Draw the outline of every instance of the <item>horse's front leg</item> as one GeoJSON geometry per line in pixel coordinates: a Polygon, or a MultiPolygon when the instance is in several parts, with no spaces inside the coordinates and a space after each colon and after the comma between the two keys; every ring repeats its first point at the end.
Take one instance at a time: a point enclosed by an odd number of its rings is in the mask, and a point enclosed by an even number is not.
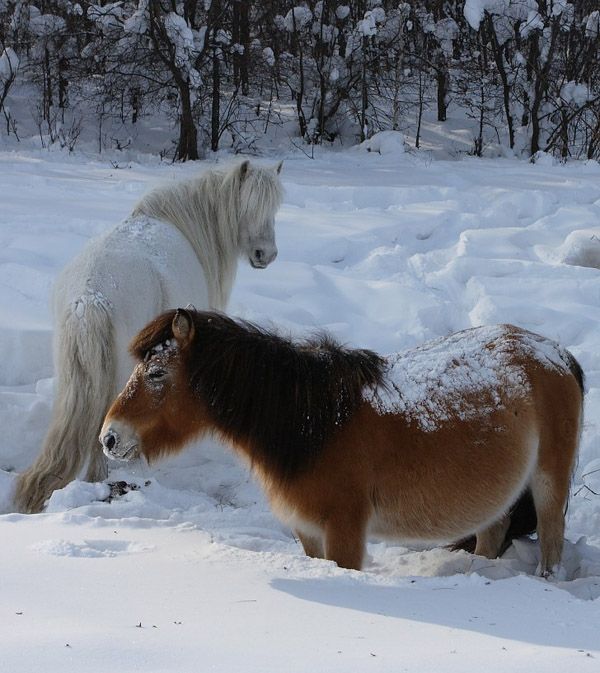
{"type": "Polygon", "coordinates": [[[324,558],[324,552],[323,541],[321,537],[307,535],[295,529],[295,534],[299,539],[303,547],[306,556],[314,558],[324,558]]]}
{"type": "Polygon", "coordinates": [[[361,570],[365,552],[366,534],[366,517],[361,515],[351,516],[346,511],[343,516],[335,516],[326,522],[325,529],[325,558],[336,562],[339,567],[361,570]]]}

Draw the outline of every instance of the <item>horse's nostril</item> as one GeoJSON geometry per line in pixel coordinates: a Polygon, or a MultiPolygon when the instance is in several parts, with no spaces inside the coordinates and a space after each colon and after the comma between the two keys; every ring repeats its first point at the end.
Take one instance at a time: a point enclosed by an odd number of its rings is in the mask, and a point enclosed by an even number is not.
{"type": "Polygon", "coordinates": [[[254,252],[254,254],[256,261],[260,261],[262,260],[264,256],[264,252],[260,249],[256,249],[254,252]]]}
{"type": "Polygon", "coordinates": [[[109,450],[112,450],[115,446],[117,442],[115,435],[111,432],[110,432],[105,435],[103,439],[103,446],[109,450]]]}

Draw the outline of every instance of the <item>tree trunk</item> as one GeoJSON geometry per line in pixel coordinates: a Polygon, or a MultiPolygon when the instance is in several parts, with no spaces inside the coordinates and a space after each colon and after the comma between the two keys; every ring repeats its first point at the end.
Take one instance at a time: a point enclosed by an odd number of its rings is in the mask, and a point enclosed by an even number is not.
{"type": "Polygon", "coordinates": [[[61,57],[58,62],[59,74],[58,85],[59,107],[63,110],[68,107],[68,81],[66,76],[67,66],[67,58],[61,57]]]}
{"type": "Polygon", "coordinates": [[[511,86],[509,82],[504,59],[503,48],[499,43],[492,19],[490,15],[486,14],[487,19],[486,21],[494,58],[502,82],[503,96],[503,103],[509,138],[509,146],[513,150],[515,142],[514,125],[511,107],[511,86]]]}
{"type": "Polygon", "coordinates": [[[50,125],[51,111],[53,104],[52,84],[51,77],[50,52],[45,47],[44,53],[43,94],[43,119],[50,125]]]}
{"type": "Polygon", "coordinates": [[[394,78],[392,112],[392,130],[398,130],[400,121],[400,95],[403,71],[404,55],[404,36],[401,31],[398,37],[397,54],[394,65],[394,78]]]}
{"type": "Polygon", "coordinates": [[[220,50],[216,45],[213,47],[212,64],[212,96],[211,119],[211,149],[214,153],[218,150],[220,133],[220,62],[219,52],[220,50]]]}
{"type": "Polygon", "coordinates": [[[424,109],[424,96],[423,77],[423,73],[421,69],[419,69],[419,89],[418,110],[417,125],[415,141],[415,146],[418,150],[420,146],[420,136],[421,130],[422,120],[424,109]]]}
{"type": "Polygon", "coordinates": [[[560,124],[561,150],[561,157],[564,161],[568,158],[569,152],[569,140],[568,135],[569,121],[567,112],[564,107],[561,107],[560,115],[561,119],[560,124]]]}
{"type": "MultiPolygon", "coordinates": [[[[240,8],[241,2],[235,0],[232,5],[232,41],[233,45],[242,45],[240,34],[240,8]]],[[[233,84],[237,90],[240,86],[241,55],[236,49],[233,53],[233,84]]]]}
{"type": "Polygon", "coordinates": [[[323,28],[326,19],[329,20],[329,8],[326,0],[324,0],[322,4],[320,24],[318,64],[319,86],[318,125],[318,141],[321,142],[325,133],[325,121],[326,119],[325,108],[327,93],[327,75],[325,68],[326,49],[323,40],[323,28]]]}
{"type": "Polygon", "coordinates": [[[199,157],[197,145],[197,131],[193,116],[189,83],[181,79],[178,83],[181,104],[180,131],[178,145],[176,153],[176,159],[181,161],[190,160],[197,160],[199,157]]]}
{"type": "Polygon", "coordinates": [[[362,56],[361,91],[361,103],[360,124],[361,126],[360,135],[361,143],[368,138],[368,121],[367,117],[368,99],[367,74],[367,61],[368,41],[368,37],[364,36],[362,43],[362,56]]]}
{"type": "Polygon", "coordinates": [[[249,96],[249,70],[250,32],[249,22],[250,8],[250,0],[239,0],[240,22],[240,38],[243,48],[243,52],[240,56],[239,73],[242,95],[249,96]]]}
{"type": "Polygon", "coordinates": [[[298,36],[295,18],[295,14],[292,10],[292,16],[293,34],[296,38],[299,62],[299,90],[295,92],[296,98],[296,107],[300,134],[302,138],[306,138],[307,132],[307,127],[306,120],[303,109],[304,90],[305,86],[303,50],[302,45],[298,36]]]}
{"type": "Polygon", "coordinates": [[[587,150],[587,157],[589,161],[595,158],[596,149],[600,143],[600,114],[597,118],[596,125],[592,131],[587,150]]]}
{"type": "Polygon", "coordinates": [[[485,103],[485,91],[483,86],[480,86],[480,92],[479,121],[478,136],[475,142],[475,154],[477,157],[481,157],[483,152],[483,135],[484,125],[485,103]]]}
{"type": "Polygon", "coordinates": [[[547,92],[548,82],[548,76],[554,60],[554,56],[558,35],[560,31],[560,17],[552,19],[550,41],[545,58],[545,62],[541,65],[539,57],[539,48],[536,36],[535,41],[535,47],[537,54],[536,63],[538,67],[535,73],[534,92],[534,96],[531,107],[531,114],[532,134],[530,151],[532,156],[536,154],[540,149],[540,142],[541,128],[539,115],[543,100],[547,92]]]}
{"type": "Polygon", "coordinates": [[[214,152],[218,151],[220,135],[220,107],[221,85],[221,47],[217,40],[220,29],[223,25],[223,21],[221,0],[212,0],[210,5],[209,24],[207,31],[207,37],[210,37],[209,47],[212,51],[211,61],[212,69],[211,115],[211,150],[214,152]]]}
{"type": "Polygon", "coordinates": [[[446,121],[447,117],[447,97],[449,85],[449,78],[447,69],[447,65],[441,58],[436,69],[437,87],[437,117],[438,121],[446,121]]]}

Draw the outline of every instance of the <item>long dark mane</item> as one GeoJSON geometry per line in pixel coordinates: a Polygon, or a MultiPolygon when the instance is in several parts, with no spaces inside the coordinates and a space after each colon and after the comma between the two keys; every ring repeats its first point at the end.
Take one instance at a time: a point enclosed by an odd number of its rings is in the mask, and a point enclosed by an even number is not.
{"type": "MultiPolygon", "coordinates": [[[[248,322],[235,321],[219,313],[189,311],[196,329],[187,362],[192,389],[205,403],[212,420],[220,433],[232,441],[249,445],[258,460],[280,479],[291,478],[311,465],[328,439],[349,419],[362,402],[364,389],[382,383],[385,360],[372,351],[345,348],[328,335],[320,334],[301,342],[296,342],[248,322]]],[[[131,348],[132,354],[141,360],[153,347],[172,337],[171,325],[175,312],[171,311],[158,318],[138,335],[131,348]]]]}

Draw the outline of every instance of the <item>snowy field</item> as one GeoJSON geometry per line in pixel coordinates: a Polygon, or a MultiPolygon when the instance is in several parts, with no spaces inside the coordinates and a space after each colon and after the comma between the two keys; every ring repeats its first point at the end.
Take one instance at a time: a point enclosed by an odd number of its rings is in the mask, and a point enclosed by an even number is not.
{"type": "Polygon", "coordinates": [[[138,197],[153,184],[205,169],[209,164],[175,166],[149,162],[119,165],[48,153],[0,153],[0,425],[0,612],[0,671],[4,673],[105,672],[110,670],[181,673],[451,672],[482,668],[490,673],[600,671],[600,166],[595,163],[560,166],[545,158],[535,165],[506,159],[443,161],[425,155],[369,153],[356,149],[309,158],[290,155],[284,166],[285,201],[278,218],[279,259],[264,272],[241,265],[230,308],[231,313],[298,334],[325,327],[349,344],[390,353],[469,326],[508,321],[558,340],[577,356],[587,375],[586,421],[569,510],[565,556],[566,581],[549,582],[531,576],[537,562],[536,542],[520,542],[496,562],[442,549],[417,550],[375,541],[369,545],[370,560],[363,572],[341,570],[330,562],[306,559],[290,531],[275,520],[248,473],[225,448],[207,442],[153,469],[141,464],[114,471],[110,479],[126,479],[140,487],[110,502],[107,485],[76,482],[53,495],[44,514],[29,516],[10,513],[14,473],[26,468],[38,451],[49,419],[52,394],[50,287],[58,271],[88,240],[125,217],[138,197]]]}

